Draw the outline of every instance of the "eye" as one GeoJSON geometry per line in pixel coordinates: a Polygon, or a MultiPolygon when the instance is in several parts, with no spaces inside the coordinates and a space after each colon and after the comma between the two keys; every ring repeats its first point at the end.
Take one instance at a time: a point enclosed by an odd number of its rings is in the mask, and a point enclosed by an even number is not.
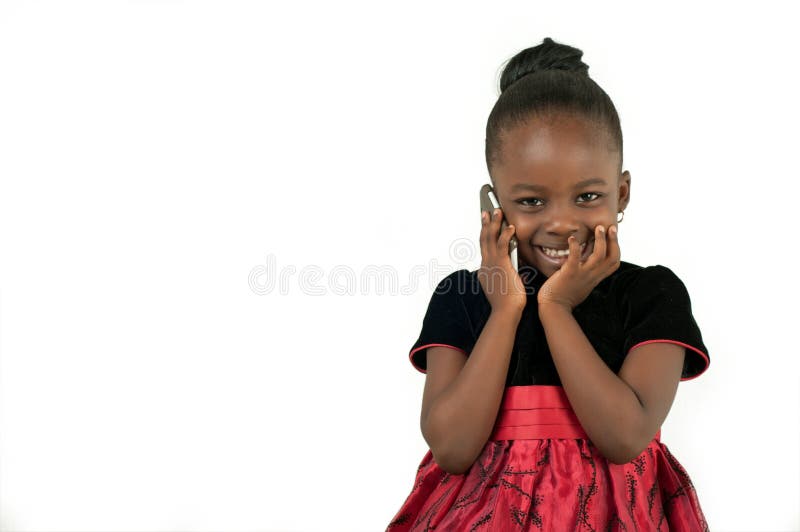
{"type": "Polygon", "coordinates": [[[518,203],[525,206],[537,206],[535,205],[526,205],[525,201],[526,202],[531,201],[541,201],[540,199],[536,198],[523,198],[525,199],[518,200],[518,203]]]}
{"type": "MultiPolygon", "coordinates": [[[[516,202],[524,206],[532,206],[530,207],[541,206],[536,204],[532,205],[528,204],[527,202],[543,201],[539,198],[535,198],[522,198],[516,202]]],[[[579,198],[586,196],[596,196],[596,198],[592,198],[584,201],[580,201],[580,203],[584,203],[592,201],[599,198],[603,196],[603,194],[596,193],[592,192],[583,193],[578,195],[579,198]]]]}
{"type": "MultiPolygon", "coordinates": [[[[587,192],[589,193],[583,193],[579,195],[579,197],[589,195],[597,196],[598,198],[601,197],[601,194],[596,193],[592,192],[587,192]]],[[[586,200],[589,201],[593,201],[591,200],[586,200]]]]}

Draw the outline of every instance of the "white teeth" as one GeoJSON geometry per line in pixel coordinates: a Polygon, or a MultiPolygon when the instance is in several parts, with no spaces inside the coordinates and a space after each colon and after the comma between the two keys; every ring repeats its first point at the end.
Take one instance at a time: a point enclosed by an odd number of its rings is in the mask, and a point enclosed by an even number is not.
{"type": "MultiPolygon", "coordinates": [[[[558,250],[542,247],[540,248],[549,256],[560,257],[569,255],[569,249],[563,250],[558,250]]],[[[584,249],[585,243],[581,245],[581,249],[584,249]]]]}

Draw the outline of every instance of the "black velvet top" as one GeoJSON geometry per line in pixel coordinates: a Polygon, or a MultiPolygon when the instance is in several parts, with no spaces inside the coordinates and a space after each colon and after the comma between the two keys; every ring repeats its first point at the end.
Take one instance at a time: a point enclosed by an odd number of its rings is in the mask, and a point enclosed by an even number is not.
{"type": "MultiPolygon", "coordinates": [[[[627,353],[638,344],[650,341],[670,342],[686,347],[681,382],[697,377],[709,367],[710,359],[691,309],[690,297],[682,281],[667,267],[660,265],[642,267],[622,260],[619,268],[599,283],[581,304],[573,308],[573,315],[593,347],[614,373],[618,373],[627,353]]],[[[445,345],[470,354],[491,312],[491,306],[477,277],[478,270],[461,269],[448,275],[439,283],[430,300],[419,337],[410,350],[409,357],[415,368],[425,374],[427,347],[445,345]]],[[[528,302],[517,329],[505,386],[540,384],[547,385],[561,385],[538,314],[537,294],[547,278],[530,265],[524,268],[534,274],[524,281],[528,289],[528,302]]]]}

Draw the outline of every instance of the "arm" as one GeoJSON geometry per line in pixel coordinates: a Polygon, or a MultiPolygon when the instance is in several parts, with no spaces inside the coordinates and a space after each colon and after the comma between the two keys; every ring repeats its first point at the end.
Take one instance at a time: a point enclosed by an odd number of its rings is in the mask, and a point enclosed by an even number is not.
{"type": "Polygon", "coordinates": [[[521,316],[522,310],[492,311],[469,357],[458,351],[445,347],[429,348],[427,360],[427,373],[421,417],[421,428],[423,436],[430,448],[435,460],[443,470],[455,474],[462,474],[473,464],[487,442],[496,421],[504,390],[515,335],[521,316]]]}
{"type": "Polygon", "coordinates": [[[555,303],[539,303],[539,314],[553,359],[565,392],[578,419],[592,441],[606,458],[616,464],[626,463],[641,453],[659,429],[671,407],[680,379],[685,352],[683,347],[668,343],[652,343],[639,346],[628,353],[619,374],[615,375],[597,353],[574,318],[570,309],[555,303]]]}

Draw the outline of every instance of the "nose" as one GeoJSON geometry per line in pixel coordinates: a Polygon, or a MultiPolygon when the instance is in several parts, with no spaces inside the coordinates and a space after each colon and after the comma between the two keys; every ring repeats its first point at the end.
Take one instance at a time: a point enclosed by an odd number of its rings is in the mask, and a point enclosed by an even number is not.
{"type": "Polygon", "coordinates": [[[558,213],[554,211],[548,222],[545,223],[544,228],[546,233],[551,237],[558,238],[565,241],[571,235],[578,235],[580,225],[577,220],[568,213],[562,211],[558,213]]]}

